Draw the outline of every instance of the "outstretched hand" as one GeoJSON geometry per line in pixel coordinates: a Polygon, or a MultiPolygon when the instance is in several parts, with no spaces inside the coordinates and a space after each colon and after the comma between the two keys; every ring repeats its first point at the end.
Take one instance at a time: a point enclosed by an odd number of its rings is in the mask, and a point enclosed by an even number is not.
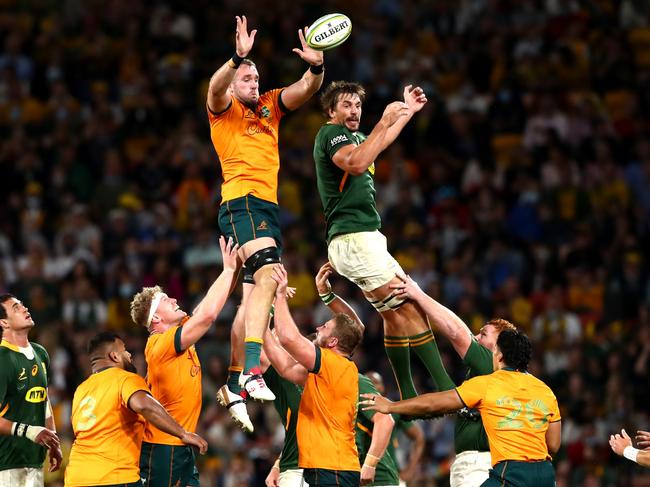
{"type": "Polygon", "coordinates": [[[303,29],[299,29],[298,34],[301,45],[301,49],[295,48],[292,51],[300,56],[303,60],[312,65],[317,66],[323,64],[324,56],[322,51],[315,50],[308,45],[306,41],[306,37],[308,32],[308,26],[303,29]]]}
{"type": "Polygon", "coordinates": [[[615,434],[610,436],[609,443],[610,446],[615,453],[619,455],[623,455],[623,452],[626,447],[632,445],[631,439],[628,435],[624,429],[622,429],[620,434],[615,434]]]}
{"type": "Polygon", "coordinates": [[[241,16],[243,17],[236,16],[236,52],[238,56],[245,58],[253,47],[255,37],[257,30],[255,29],[248,33],[247,20],[246,16],[241,16]]]}
{"type": "Polygon", "coordinates": [[[381,119],[389,128],[396,123],[400,118],[409,115],[409,108],[407,104],[403,102],[395,101],[386,106],[381,119]]]}
{"type": "Polygon", "coordinates": [[[386,398],[378,394],[372,393],[365,393],[360,396],[364,399],[358,403],[363,406],[363,411],[372,410],[382,413],[386,414],[390,414],[390,406],[393,402],[386,398]]]}
{"type": "Polygon", "coordinates": [[[396,297],[403,299],[416,299],[424,293],[417,283],[410,276],[403,274],[395,274],[400,280],[402,282],[390,284],[389,287],[394,290],[393,292],[396,297]]]}
{"type": "Polygon", "coordinates": [[[228,237],[227,242],[224,236],[220,236],[219,241],[221,251],[223,259],[223,269],[237,271],[237,252],[239,248],[239,245],[234,243],[233,237],[228,237]]]}
{"type": "Polygon", "coordinates": [[[404,101],[409,108],[412,114],[420,111],[427,102],[426,94],[424,92],[419,86],[412,88],[412,85],[407,85],[404,89],[404,101]]]}
{"type": "Polygon", "coordinates": [[[272,279],[277,283],[276,295],[276,299],[287,299],[288,295],[287,289],[288,287],[288,276],[286,270],[282,264],[277,264],[273,267],[273,271],[271,275],[272,279]]]}
{"type": "Polygon", "coordinates": [[[317,290],[320,295],[325,295],[331,292],[332,288],[330,283],[328,279],[333,272],[333,268],[330,262],[326,262],[325,264],[321,266],[315,278],[315,282],[317,290]]]}

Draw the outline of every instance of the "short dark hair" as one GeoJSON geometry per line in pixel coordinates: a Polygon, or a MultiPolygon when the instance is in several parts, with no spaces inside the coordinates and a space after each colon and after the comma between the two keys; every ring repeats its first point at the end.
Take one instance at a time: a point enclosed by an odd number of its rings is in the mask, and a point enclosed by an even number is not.
{"type": "Polygon", "coordinates": [[[338,339],[338,348],[343,352],[351,356],[361,341],[362,337],[362,328],[355,320],[345,313],[338,313],[334,316],[335,324],[335,328],[332,335],[338,339]]]}
{"type": "Polygon", "coordinates": [[[497,341],[497,345],[503,356],[503,360],[506,366],[511,367],[519,371],[526,371],[532,356],[532,346],[530,341],[526,334],[522,331],[506,329],[499,334],[497,341]]]}
{"type": "Polygon", "coordinates": [[[94,336],[88,343],[87,350],[88,354],[92,357],[98,351],[106,346],[106,345],[115,343],[116,340],[121,339],[119,335],[111,331],[103,331],[94,336]]]}
{"type": "Polygon", "coordinates": [[[334,109],[341,95],[346,94],[355,94],[359,96],[361,102],[365,101],[366,92],[362,85],[356,82],[340,81],[332,81],[321,94],[319,99],[324,115],[329,118],[329,111],[334,109]]]}
{"type": "Polygon", "coordinates": [[[5,302],[13,298],[17,298],[14,295],[7,293],[0,295],[0,319],[6,319],[8,316],[6,312],[4,305],[5,302]]]}

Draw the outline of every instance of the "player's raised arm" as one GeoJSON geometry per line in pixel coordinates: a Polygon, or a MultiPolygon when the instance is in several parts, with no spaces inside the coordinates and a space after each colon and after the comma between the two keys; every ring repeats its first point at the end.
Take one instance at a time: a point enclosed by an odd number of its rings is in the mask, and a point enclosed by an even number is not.
{"type": "Polygon", "coordinates": [[[404,89],[403,94],[404,102],[408,108],[408,112],[406,116],[400,118],[387,130],[384,142],[386,147],[392,144],[415,113],[419,112],[427,102],[426,94],[424,92],[421,87],[412,87],[412,85],[407,85],[404,89]]]}
{"type": "Polygon", "coordinates": [[[274,268],[272,277],[278,285],[276,292],[274,321],[277,334],[281,345],[294,359],[308,370],[314,369],[316,358],[316,352],[315,345],[302,335],[296,325],[291,316],[288,305],[287,296],[288,276],[282,264],[277,264],[274,268]]]}
{"type": "MultiPolygon", "coordinates": [[[[401,118],[409,116],[409,107],[404,102],[393,102],[386,107],[380,120],[375,126],[366,140],[360,145],[349,144],[341,148],[333,155],[332,160],[338,167],[353,175],[362,175],[376,159],[381,152],[387,147],[386,140],[388,130],[401,118]]],[[[358,108],[350,106],[351,116],[354,117],[357,111],[360,116],[361,108],[360,100],[358,108]]],[[[338,102],[344,105],[352,101],[342,100],[338,102]]]]}
{"type": "Polygon", "coordinates": [[[472,333],[464,322],[453,312],[426,294],[410,276],[402,275],[397,275],[402,282],[397,284],[391,284],[391,287],[398,297],[411,299],[417,303],[425,314],[429,317],[438,332],[444,335],[450,342],[461,358],[464,358],[471,343],[472,339],[472,333]]]}
{"type": "Polygon", "coordinates": [[[231,100],[228,89],[242,60],[246,58],[253,46],[255,37],[257,30],[248,31],[246,16],[236,16],[236,45],[235,54],[216,71],[210,79],[207,96],[207,106],[212,112],[217,113],[224,111],[230,105],[231,100]]]}
{"type": "Polygon", "coordinates": [[[302,30],[298,29],[298,34],[301,45],[301,49],[294,47],[293,52],[297,54],[310,65],[309,69],[305,72],[301,78],[282,91],[281,96],[281,100],[285,107],[290,110],[295,110],[308,100],[318,91],[322,84],[324,76],[323,56],[323,52],[315,50],[308,46],[305,37],[307,34],[307,26],[302,30]]]}
{"type": "MultiPolygon", "coordinates": [[[[308,370],[301,364],[296,361],[280,344],[277,337],[271,330],[267,328],[264,339],[263,351],[267,359],[280,376],[297,385],[304,385],[308,376],[308,370]]],[[[264,370],[264,360],[262,360],[262,367],[264,370]]]]}
{"type": "Polygon", "coordinates": [[[193,315],[182,328],[181,333],[181,349],[185,350],[197,342],[207,331],[222,309],[229,295],[233,281],[237,275],[237,257],[238,245],[234,244],[232,239],[229,238],[227,243],[222,235],[219,240],[223,259],[223,269],[221,273],[211,286],[203,299],[195,309],[193,315]]]}

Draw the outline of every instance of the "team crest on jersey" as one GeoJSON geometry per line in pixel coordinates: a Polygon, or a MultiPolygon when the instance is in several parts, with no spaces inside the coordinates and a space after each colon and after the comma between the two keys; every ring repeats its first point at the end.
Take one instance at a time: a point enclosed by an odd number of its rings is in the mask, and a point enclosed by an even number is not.
{"type": "Polygon", "coordinates": [[[26,375],[26,371],[24,367],[23,367],[18,377],[18,380],[21,381],[25,380],[27,379],[26,375]]]}
{"type": "Polygon", "coordinates": [[[262,106],[259,112],[261,118],[269,118],[270,116],[270,111],[266,106],[262,106]]]}

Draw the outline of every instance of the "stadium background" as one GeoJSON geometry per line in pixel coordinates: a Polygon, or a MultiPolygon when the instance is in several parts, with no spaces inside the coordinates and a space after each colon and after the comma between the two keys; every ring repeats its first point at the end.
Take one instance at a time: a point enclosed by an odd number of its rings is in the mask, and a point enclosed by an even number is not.
{"type": "MultiPolygon", "coordinates": [[[[216,227],[220,172],[206,122],[205,91],[209,77],[234,52],[234,15],[247,14],[250,26],[259,30],[251,56],[259,66],[262,91],[295,81],[307,67],[290,49],[298,45],[297,29],[331,11],[343,11],[354,21],[351,39],[325,56],[326,80],[347,79],[363,82],[369,93],[361,124],[366,133],[407,82],[421,84],[431,101],[377,163],[378,203],[392,252],[424,289],[460,315],[475,331],[487,317],[508,317],[535,339],[532,371],[555,389],[563,414],[563,446],[555,460],[559,486],[650,485],[640,468],[612,454],[606,443],[610,432],[649,428],[650,286],[650,21],[648,0],[301,1],[239,2],[113,0],[1,0],[0,21],[0,291],[12,291],[27,304],[38,326],[30,337],[48,347],[54,371],[50,391],[61,435],[70,442],[69,411],[74,388],[90,372],[84,348],[88,336],[107,327],[125,336],[142,372],[145,334],[128,319],[128,300],[143,285],[161,284],[189,310],[221,269],[216,227]]],[[[325,258],[324,231],[311,156],[313,137],[323,120],[314,100],[284,120],[281,138],[280,198],[286,250],[284,260],[298,294],[292,303],[295,320],[307,330],[328,316],[313,287],[313,275],[325,258]]],[[[234,296],[199,349],[204,369],[204,404],[199,431],[210,440],[210,454],[201,461],[202,485],[231,487],[260,486],[282,442],[282,429],[272,407],[249,407],[257,433],[248,437],[236,429],[224,409],[215,405],[214,394],[226,377],[229,329],[237,301],[234,296]]],[[[380,321],[355,288],[338,278],[334,290],[352,301],[368,326],[363,348],[355,356],[361,370],[381,370],[393,396],[396,390],[383,350],[380,321]]],[[[452,419],[421,423],[428,439],[417,486],[445,486],[453,445],[452,419]]],[[[439,340],[443,355],[456,381],[463,377],[462,367],[445,340],[439,340]]],[[[418,366],[415,375],[421,392],[432,388],[418,366]]],[[[60,476],[49,476],[48,485],[61,485],[60,476]]]]}

